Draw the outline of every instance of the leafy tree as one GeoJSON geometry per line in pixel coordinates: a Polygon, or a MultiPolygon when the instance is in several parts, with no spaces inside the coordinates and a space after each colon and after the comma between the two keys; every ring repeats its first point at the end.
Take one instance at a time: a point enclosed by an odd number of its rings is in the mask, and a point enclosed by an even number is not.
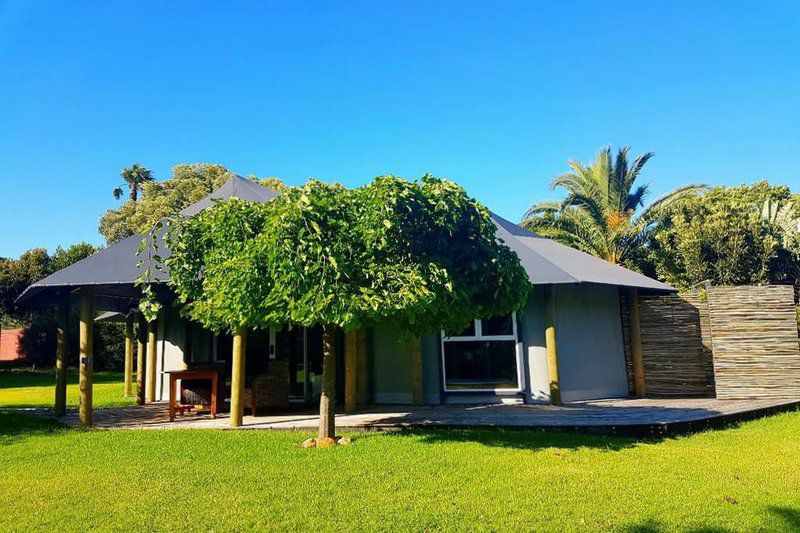
{"type": "Polygon", "coordinates": [[[800,277],[798,258],[798,201],[786,186],[770,186],[766,181],[754,184],[735,187],[715,187],[702,197],[692,198],[663,212],[661,222],[648,243],[648,252],[643,267],[653,272],[667,282],[681,288],[687,288],[706,280],[719,285],[759,284],[787,281],[797,282],[800,277]]]}
{"type": "MultiPolygon", "coordinates": [[[[171,178],[162,182],[148,181],[141,185],[141,197],[138,202],[132,199],[124,203],[117,209],[110,209],[100,218],[99,231],[109,244],[134,234],[146,232],[161,219],[175,215],[183,209],[203,198],[225,183],[233,174],[223,166],[215,164],[200,163],[198,164],[181,164],[173,167],[171,178]]],[[[275,178],[258,179],[254,177],[247,177],[275,190],[280,190],[285,187],[279,179],[275,178]]]]}
{"type": "Polygon", "coordinates": [[[635,158],[632,164],[628,160],[629,147],[625,146],[619,149],[614,158],[610,147],[599,151],[591,164],[585,165],[575,160],[569,162],[572,171],[553,179],[552,188],[563,187],[568,194],[562,202],[542,202],[532,205],[524,217],[523,226],[532,231],[545,235],[568,245],[616,264],[635,265],[631,258],[639,252],[654,227],[657,211],[673,203],[695,195],[706,186],[693,184],[679,188],[660,198],[646,207],[644,201],[649,192],[649,184],[636,185],[641,171],[654,154],[649,152],[635,158]]]}
{"type": "Polygon", "coordinates": [[[72,245],[65,249],[59,245],[49,260],[49,272],[53,273],[63,269],[93,254],[100,249],[86,242],[81,242],[72,245]]]}
{"type": "Polygon", "coordinates": [[[14,303],[15,299],[31,284],[47,276],[50,272],[49,262],[50,258],[45,248],[35,248],[22,253],[18,260],[8,259],[0,259],[0,314],[4,327],[19,326],[21,317],[14,303]]]}
{"type": "Polygon", "coordinates": [[[495,228],[485,208],[467,196],[464,190],[451,182],[427,176],[413,183],[386,175],[361,188],[351,190],[313,180],[301,187],[287,189],[284,194],[269,202],[257,204],[234,200],[225,201],[192,217],[175,221],[168,234],[170,282],[186,315],[212,329],[238,331],[248,328],[322,325],[324,338],[323,388],[320,409],[320,437],[332,436],[335,362],[332,339],[337,328],[348,330],[389,321],[408,336],[439,330],[456,331],[464,328],[469,320],[507,313],[524,307],[531,287],[516,255],[496,239],[495,228]]]}
{"type": "MultiPolygon", "coordinates": [[[[83,242],[72,245],[65,249],[59,246],[51,257],[44,248],[34,248],[23,253],[18,260],[0,258],[0,328],[23,328],[20,344],[21,352],[26,362],[35,364],[44,363],[52,363],[55,345],[56,312],[52,309],[37,309],[24,312],[14,304],[15,300],[29,285],[94,253],[98,249],[87,243],[83,242]]],[[[97,324],[94,337],[97,369],[116,369],[122,365],[122,325],[113,323],[97,324]]],[[[77,339],[77,316],[70,320],[71,338],[77,339]]],[[[77,356],[77,344],[71,343],[69,356],[74,360],[77,356]]]]}
{"type": "MultiPolygon", "coordinates": [[[[130,201],[136,202],[138,198],[138,194],[142,187],[145,183],[152,182],[154,178],[151,171],[139,164],[133,164],[131,167],[123,169],[120,174],[128,188],[130,201]]],[[[121,199],[123,192],[122,186],[118,186],[113,191],[113,195],[115,199],[121,199]]]]}

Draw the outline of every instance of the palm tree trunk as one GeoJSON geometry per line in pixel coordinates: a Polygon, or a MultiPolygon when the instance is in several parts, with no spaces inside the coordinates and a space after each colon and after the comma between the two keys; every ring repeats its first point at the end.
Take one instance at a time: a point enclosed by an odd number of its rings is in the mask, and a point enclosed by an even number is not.
{"type": "Polygon", "coordinates": [[[131,201],[136,202],[138,198],[138,186],[134,184],[134,185],[130,186],[130,192],[129,196],[131,201]]]}
{"type": "Polygon", "coordinates": [[[318,436],[320,439],[325,438],[335,438],[335,420],[334,416],[335,400],[336,365],[335,340],[335,333],[334,326],[330,325],[323,325],[323,367],[322,386],[320,403],[319,431],[318,436]]]}

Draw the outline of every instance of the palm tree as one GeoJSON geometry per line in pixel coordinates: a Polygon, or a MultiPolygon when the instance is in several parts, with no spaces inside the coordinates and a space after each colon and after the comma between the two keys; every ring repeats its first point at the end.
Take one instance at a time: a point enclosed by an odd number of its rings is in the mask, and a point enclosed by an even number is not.
{"type": "Polygon", "coordinates": [[[562,202],[539,202],[530,207],[523,220],[523,226],[530,230],[552,238],[558,241],[616,264],[623,264],[638,250],[643,246],[648,236],[655,226],[657,213],[668,206],[707,189],[706,185],[692,184],[681,187],[658,199],[645,208],[644,201],[649,192],[649,184],[636,185],[636,182],[644,166],[654,155],[652,151],[636,157],[631,165],[628,159],[629,147],[625,146],[617,151],[616,157],[612,157],[612,148],[601,149],[592,164],[584,165],[576,160],[569,161],[571,171],[554,179],[551,185],[553,189],[563,187],[567,192],[567,196],[562,202]]]}
{"type": "Polygon", "coordinates": [[[154,179],[151,171],[139,164],[134,164],[129,168],[123,169],[120,174],[126,184],[116,187],[113,191],[114,199],[121,199],[123,192],[123,186],[127,185],[129,192],[129,199],[136,202],[138,198],[138,193],[141,189],[144,183],[153,181],[154,179]]]}

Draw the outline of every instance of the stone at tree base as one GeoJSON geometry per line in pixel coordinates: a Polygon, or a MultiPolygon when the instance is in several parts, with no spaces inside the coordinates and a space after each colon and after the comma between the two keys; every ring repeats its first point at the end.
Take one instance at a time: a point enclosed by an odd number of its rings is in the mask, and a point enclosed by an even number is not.
{"type": "Polygon", "coordinates": [[[345,436],[340,436],[336,437],[336,443],[340,445],[348,445],[352,442],[350,438],[345,436]]]}
{"type": "Polygon", "coordinates": [[[301,445],[301,447],[305,449],[309,448],[313,448],[317,446],[317,439],[313,438],[307,438],[301,445]]]}
{"type": "Polygon", "coordinates": [[[336,440],[332,438],[328,437],[324,437],[326,438],[318,439],[317,442],[317,447],[321,449],[325,448],[329,448],[335,446],[336,444],[336,440]]]}

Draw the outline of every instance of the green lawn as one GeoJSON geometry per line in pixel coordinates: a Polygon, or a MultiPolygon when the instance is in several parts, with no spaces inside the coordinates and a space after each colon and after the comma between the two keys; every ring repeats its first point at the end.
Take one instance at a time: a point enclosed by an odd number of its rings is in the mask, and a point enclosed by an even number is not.
{"type": "MultiPolygon", "coordinates": [[[[55,378],[53,369],[35,371],[21,370],[0,370],[0,407],[53,407],[54,401],[54,384],[55,378]]],[[[121,373],[105,372],[94,372],[93,403],[95,408],[111,407],[129,405],[134,403],[133,398],[123,398],[123,377],[121,373]]],[[[68,374],[67,403],[69,407],[78,407],[78,373],[71,370],[68,374]]]]}
{"type": "Polygon", "coordinates": [[[302,450],[298,445],[307,433],[215,430],[131,431],[84,431],[63,429],[29,415],[7,412],[0,414],[0,530],[148,529],[237,530],[252,528],[314,530],[536,529],[547,530],[607,529],[638,531],[683,530],[800,530],[800,413],[796,412],[744,424],[736,428],[652,442],[566,434],[488,430],[351,434],[354,444],[327,450],[302,450]]]}

